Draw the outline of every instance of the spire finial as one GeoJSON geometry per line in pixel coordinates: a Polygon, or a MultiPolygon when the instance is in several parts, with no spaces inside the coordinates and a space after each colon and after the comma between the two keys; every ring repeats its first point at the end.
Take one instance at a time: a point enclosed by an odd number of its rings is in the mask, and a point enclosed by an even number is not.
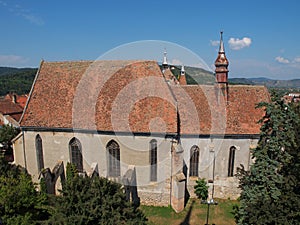
{"type": "Polygon", "coordinates": [[[225,52],[224,48],[223,37],[223,31],[220,31],[220,40],[219,53],[224,53],[225,52]]]}
{"type": "Polygon", "coordinates": [[[164,51],[163,64],[162,62],[163,69],[167,69],[168,67],[167,56],[167,52],[165,47],[164,51]]]}
{"type": "Polygon", "coordinates": [[[167,65],[168,64],[167,59],[167,52],[165,47],[164,50],[164,54],[163,61],[163,65],[167,65]]]}
{"type": "Polygon", "coordinates": [[[185,73],[185,69],[183,64],[182,63],[181,70],[181,75],[184,75],[185,73]]]}

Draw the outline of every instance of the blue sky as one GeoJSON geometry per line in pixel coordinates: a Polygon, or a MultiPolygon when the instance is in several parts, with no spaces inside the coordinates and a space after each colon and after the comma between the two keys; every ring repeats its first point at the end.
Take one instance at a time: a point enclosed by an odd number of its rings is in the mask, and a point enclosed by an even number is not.
{"type": "Polygon", "coordinates": [[[95,60],[107,52],[121,45],[126,46],[130,45],[134,47],[134,43],[142,43],[146,40],[156,40],[163,41],[162,48],[157,50],[156,56],[149,54],[150,58],[160,60],[165,47],[168,52],[168,58],[174,62],[179,58],[169,50],[170,46],[166,43],[182,46],[190,50],[201,58],[211,69],[217,54],[219,35],[220,30],[224,30],[224,40],[226,54],[230,62],[230,77],[265,77],[277,79],[285,79],[300,78],[300,0],[283,1],[275,0],[229,1],[214,1],[206,0],[184,1],[132,0],[124,1],[108,0],[70,1],[0,0],[0,25],[1,29],[0,42],[0,66],[29,67],[38,67],[41,60],[51,61],[72,60],[95,60]]]}

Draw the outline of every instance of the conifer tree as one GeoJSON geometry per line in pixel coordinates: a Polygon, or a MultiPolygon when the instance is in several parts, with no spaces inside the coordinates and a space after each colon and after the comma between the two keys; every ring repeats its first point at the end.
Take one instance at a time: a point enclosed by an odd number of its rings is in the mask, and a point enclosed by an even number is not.
{"type": "Polygon", "coordinates": [[[46,196],[43,194],[36,191],[36,187],[32,181],[31,177],[24,169],[19,166],[14,165],[10,164],[0,155],[0,218],[1,224],[11,225],[26,224],[42,224],[40,223],[48,218],[49,214],[47,210],[46,203],[46,196]]]}
{"type": "Polygon", "coordinates": [[[252,154],[254,162],[249,171],[245,171],[243,167],[238,169],[238,176],[240,180],[240,187],[242,191],[240,198],[240,206],[238,212],[235,216],[237,224],[241,225],[250,224],[300,224],[300,164],[299,133],[300,127],[299,116],[292,107],[277,99],[272,103],[261,103],[258,107],[265,107],[265,115],[260,122],[262,122],[261,133],[257,148],[253,150],[252,154]]]}
{"type": "Polygon", "coordinates": [[[140,210],[127,201],[121,185],[119,184],[97,176],[91,177],[85,176],[85,177],[74,174],[74,167],[70,164],[67,168],[67,180],[64,185],[60,196],[57,197],[56,202],[55,211],[49,221],[49,224],[59,224],[63,225],[74,224],[80,225],[87,224],[93,225],[100,224],[146,224],[146,218],[140,210]]]}

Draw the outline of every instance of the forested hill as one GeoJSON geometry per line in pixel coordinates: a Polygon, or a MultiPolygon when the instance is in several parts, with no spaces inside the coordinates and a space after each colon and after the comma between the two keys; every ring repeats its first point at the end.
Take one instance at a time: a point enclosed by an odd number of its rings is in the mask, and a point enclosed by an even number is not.
{"type": "MultiPolygon", "coordinates": [[[[4,96],[9,92],[15,92],[20,95],[21,94],[28,94],[32,85],[35,76],[38,68],[20,68],[4,67],[0,67],[0,96],[4,96]]],[[[288,80],[274,80],[266,78],[229,78],[229,83],[234,84],[264,85],[270,88],[300,88],[300,79],[288,80]]],[[[204,70],[204,69],[186,66],[185,68],[186,74],[187,84],[206,84],[211,85],[215,83],[215,78],[213,72],[208,71],[204,70]]],[[[171,66],[171,69],[174,75],[178,77],[180,73],[181,66],[171,66]]]]}
{"type": "Polygon", "coordinates": [[[233,78],[229,79],[229,82],[233,84],[241,84],[260,85],[264,85],[268,87],[277,88],[300,88],[300,79],[284,80],[275,80],[262,77],[260,78],[233,78]]]}
{"type": "Polygon", "coordinates": [[[28,94],[32,85],[34,78],[36,74],[37,70],[36,68],[20,68],[4,67],[0,67],[0,96],[4,96],[5,95],[9,92],[14,92],[20,95],[23,94],[28,94]]]}

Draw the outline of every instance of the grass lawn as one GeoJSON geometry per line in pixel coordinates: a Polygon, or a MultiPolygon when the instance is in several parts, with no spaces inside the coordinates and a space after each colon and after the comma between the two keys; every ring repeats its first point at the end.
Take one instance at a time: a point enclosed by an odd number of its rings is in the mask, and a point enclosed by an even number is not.
{"type": "MultiPolygon", "coordinates": [[[[206,222],[207,209],[207,205],[200,204],[200,200],[196,199],[190,199],[184,211],[177,213],[170,207],[141,206],[140,207],[147,217],[149,225],[170,225],[168,224],[177,225],[204,225],[206,222]]],[[[211,205],[210,207],[209,224],[224,225],[230,225],[235,224],[234,217],[232,213],[231,214],[233,205],[238,203],[237,201],[216,199],[219,204],[217,205],[211,205]]]]}

